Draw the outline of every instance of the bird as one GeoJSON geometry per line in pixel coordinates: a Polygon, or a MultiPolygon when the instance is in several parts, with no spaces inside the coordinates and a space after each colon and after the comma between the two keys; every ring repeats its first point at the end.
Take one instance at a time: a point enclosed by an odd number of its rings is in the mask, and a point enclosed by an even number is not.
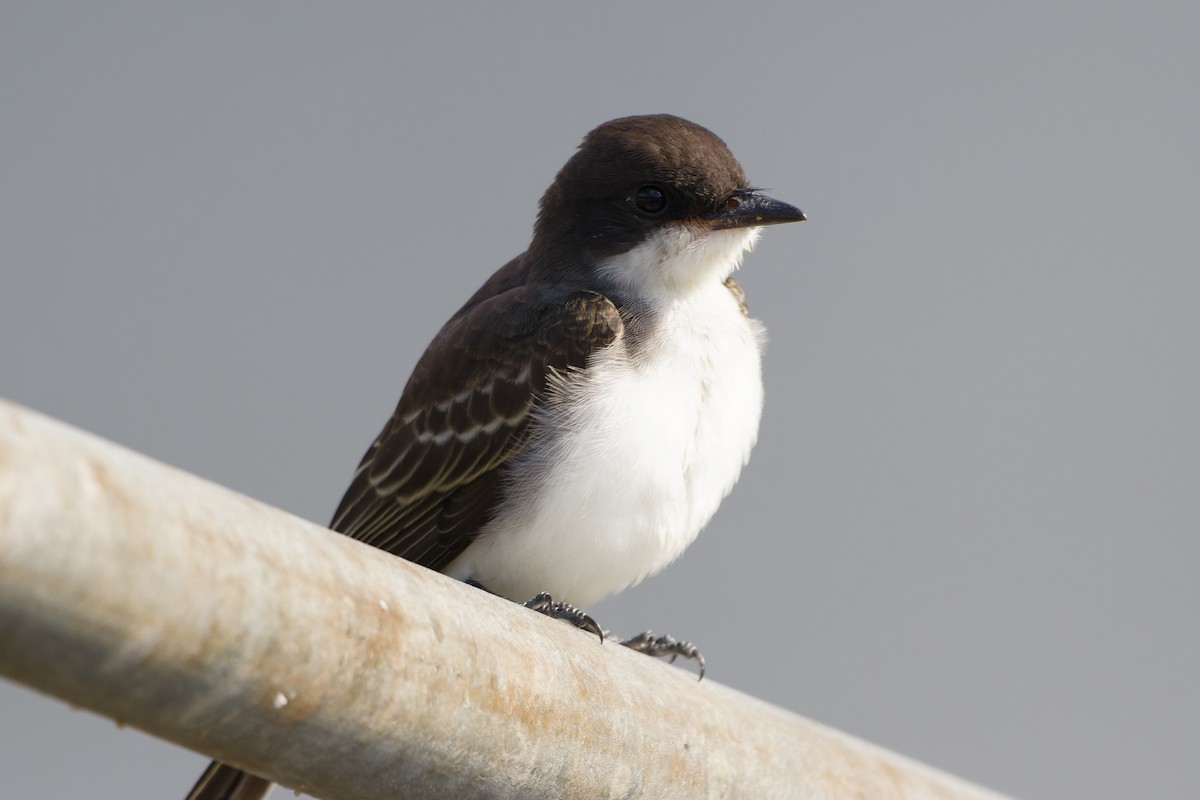
{"type": "MultiPolygon", "coordinates": [[[[603,633],[581,609],[663,570],[691,544],[734,486],[756,441],[763,403],[762,361],[765,327],[749,315],[744,293],[732,275],[766,226],[805,220],[804,212],[753,187],[727,145],[707,128],[673,115],[656,114],[612,119],[589,132],[542,196],[529,248],[493,274],[442,327],[418,361],[393,413],[367,451],[332,519],[331,529],[593,632],[603,633]]],[[[214,761],[188,796],[188,800],[253,800],[269,793],[270,781],[214,761]]],[[[655,656],[699,656],[691,644],[646,633],[622,643],[655,656]]]]}

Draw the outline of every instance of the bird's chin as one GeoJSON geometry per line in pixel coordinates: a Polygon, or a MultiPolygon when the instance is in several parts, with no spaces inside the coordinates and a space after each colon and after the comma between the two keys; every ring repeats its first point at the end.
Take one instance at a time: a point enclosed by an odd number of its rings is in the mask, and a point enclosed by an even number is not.
{"type": "Polygon", "coordinates": [[[644,296],[661,295],[672,297],[683,296],[723,280],[739,267],[744,256],[757,242],[761,229],[756,227],[715,230],[702,222],[681,222],[663,226],[645,241],[626,252],[609,258],[600,265],[602,272],[620,285],[644,296]]]}

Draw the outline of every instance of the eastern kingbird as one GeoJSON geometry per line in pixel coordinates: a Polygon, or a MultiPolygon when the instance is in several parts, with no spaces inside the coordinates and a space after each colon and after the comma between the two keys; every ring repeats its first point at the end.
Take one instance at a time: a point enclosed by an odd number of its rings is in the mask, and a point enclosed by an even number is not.
{"type": "MultiPolygon", "coordinates": [[[[664,569],[694,540],[732,488],[756,441],[763,399],[761,372],[764,326],[748,316],[743,292],[731,276],[765,225],[805,220],[802,211],[754,190],[724,142],[705,128],[677,117],[653,114],[612,120],[590,132],[542,197],[530,248],[496,272],[443,327],[420,358],[393,414],[364,457],[330,527],[354,538],[508,598],[599,632],[590,618],[570,605],[589,605],[664,569]]],[[[188,797],[194,800],[245,800],[266,796],[270,783],[214,761],[188,797]]],[[[698,656],[689,644],[644,634],[625,643],[654,655],[698,656]]]]}

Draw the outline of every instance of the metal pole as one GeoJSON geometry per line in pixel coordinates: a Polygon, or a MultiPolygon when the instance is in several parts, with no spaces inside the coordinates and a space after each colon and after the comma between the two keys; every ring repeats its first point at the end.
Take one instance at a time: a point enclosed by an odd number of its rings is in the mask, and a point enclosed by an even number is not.
{"type": "Polygon", "coordinates": [[[998,798],[989,792],[726,688],[581,632],[0,399],[0,675],[319,797],[336,798],[998,798]]]}

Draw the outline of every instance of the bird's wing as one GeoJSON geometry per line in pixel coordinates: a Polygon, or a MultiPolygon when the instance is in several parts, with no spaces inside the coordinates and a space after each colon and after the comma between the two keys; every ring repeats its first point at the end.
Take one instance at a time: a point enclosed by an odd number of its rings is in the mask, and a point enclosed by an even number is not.
{"type": "Polygon", "coordinates": [[[500,467],[521,450],[527,437],[531,409],[542,400],[549,377],[557,372],[584,368],[591,353],[610,344],[623,330],[619,312],[608,298],[589,291],[552,299],[534,286],[513,288],[467,309],[444,327],[419,361],[394,413],[364,457],[330,525],[333,529],[432,569],[442,569],[461,553],[488,519],[502,491],[500,467]]]}

